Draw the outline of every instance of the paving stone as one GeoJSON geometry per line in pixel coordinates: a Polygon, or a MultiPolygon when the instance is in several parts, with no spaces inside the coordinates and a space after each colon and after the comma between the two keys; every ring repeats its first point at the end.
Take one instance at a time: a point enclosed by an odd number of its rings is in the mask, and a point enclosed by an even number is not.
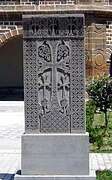
{"type": "Polygon", "coordinates": [[[91,169],[94,170],[99,169],[98,163],[97,160],[97,156],[96,155],[92,153],[91,155],[92,159],[92,165],[91,169]]]}

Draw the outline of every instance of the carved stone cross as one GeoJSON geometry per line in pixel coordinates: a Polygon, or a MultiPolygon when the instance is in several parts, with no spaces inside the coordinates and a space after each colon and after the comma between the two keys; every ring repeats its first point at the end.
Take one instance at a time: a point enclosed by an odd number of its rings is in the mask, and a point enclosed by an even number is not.
{"type": "Polygon", "coordinates": [[[84,41],[84,22],[82,16],[77,17],[73,15],[60,15],[59,17],[57,13],[56,17],[51,15],[47,17],[43,15],[42,17],[37,15],[29,18],[28,17],[24,18],[24,50],[25,58],[24,56],[25,72],[25,91],[28,93],[25,93],[26,103],[25,101],[26,115],[26,131],[30,132],[34,131],[40,133],[64,133],[81,132],[85,132],[85,92],[84,85],[85,87],[84,74],[84,51],[83,47],[84,41]],[[29,49],[29,52],[26,50],[29,49]],[[31,91],[28,90],[31,89],[31,91]]]}

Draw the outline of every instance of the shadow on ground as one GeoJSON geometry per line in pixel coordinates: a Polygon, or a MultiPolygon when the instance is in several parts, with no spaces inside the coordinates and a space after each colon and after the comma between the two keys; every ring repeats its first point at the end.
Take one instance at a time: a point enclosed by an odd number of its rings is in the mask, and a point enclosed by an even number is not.
{"type": "Polygon", "coordinates": [[[24,92],[23,87],[3,87],[5,88],[0,88],[0,101],[23,101],[24,99],[24,92]]]}
{"type": "MultiPolygon", "coordinates": [[[[14,178],[15,174],[10,174],[4,173],[0,173],[0,180],[2,179],[3,180],[14,180],[14,178]]],[[[21,175],[21,170],[18,170],[16,173],[16,174],[21,175]]]]}
{"type": "Polygon", "coordinates": [[[14,180],[14,174],[8,174],[2,173],[4,174],[0,173],[0,179],[5,180],[14,180]]]}

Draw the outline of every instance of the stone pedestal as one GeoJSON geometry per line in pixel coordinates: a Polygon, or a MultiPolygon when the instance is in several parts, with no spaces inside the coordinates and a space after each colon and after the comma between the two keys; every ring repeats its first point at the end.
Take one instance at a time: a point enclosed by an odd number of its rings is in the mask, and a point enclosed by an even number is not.
{"type": "Polygon", "coordinates": [[[46,134],[43,134],[39,135],[23,135],[22,140],[22,174],[27,175],[56,175],[84,175],[89,174],[89,165],[88,138],[88,134],[66,134],[60,135],[62,134],[54,135],[56,134],[49,135],[51,134],[44,135],[46,134]]]}
{"type": "Polygon", "coordinates": [[[89,172],[89,138],[88,133],[84,133],[84,134],[44,134],[37,135],[31,134],[26,134],[22,136],[22,175],[20,176],[16,176],[16,180],[22,179],[27,180],[34,180],[32,179],[38,180],[42,179],[43,180],[52,180],[56,179],[63,180],[76,180],[74,179],[80,180],[84,179],[85,180],[94,180],[95,178],[95,173],[93,172],[89,172]]]}

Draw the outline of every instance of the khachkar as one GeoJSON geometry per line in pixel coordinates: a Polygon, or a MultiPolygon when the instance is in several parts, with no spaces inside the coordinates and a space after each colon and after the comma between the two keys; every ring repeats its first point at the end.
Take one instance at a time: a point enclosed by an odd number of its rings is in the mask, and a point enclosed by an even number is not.
{"type": "Polygon", "coordinates": [[[85,129],[85,73],[84,50],[84,15],[62,14],[45,14],[43,15],[29,15],[23,16],[24,38],[23,50],[24,60],[24,77],[25,99],[25,133],[22,137],[22,175],[15,178],[17,180],[21,179],[28,180],[26,179],[49,180],[65,180],[73,180],[77,179],[80,180],[95,179],[95,173],[89,173],[89,139],[85,129]]]}

